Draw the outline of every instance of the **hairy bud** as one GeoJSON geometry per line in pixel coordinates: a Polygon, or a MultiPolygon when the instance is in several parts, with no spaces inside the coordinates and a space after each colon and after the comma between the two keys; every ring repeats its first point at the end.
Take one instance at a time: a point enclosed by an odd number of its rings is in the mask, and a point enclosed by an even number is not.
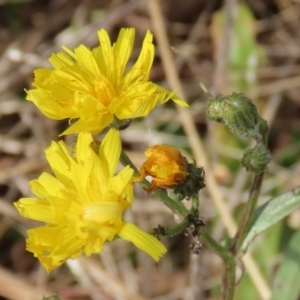
{"type": "Polygon", "coordinates": [[[242,159],[241,162],[248,172],[251,172],[257,174],[264,172],[267,168],[267,166],[271,160],[269,152],[265,147],[264,145],[256,145],[254,148],[246,150],[242,159]]]}
{"type": "Polygon", "coordinates": [[[221,95],[219,95],[215,98],[211,98],[208,103],[207,108],[207,114],[210,119],[215,121],[223,123],[223,111],[222,113],[223,107],[223,99],[226,98],[221,95]]]}
{"type": "Polygon", "coordinates": [[[209,118],[218,122],[225,123],[234,135],[249,137],[247,136],[254,137],[259,134],[258,121],[259,117],[255,106],[250,99],[241,93],[234,93],[229,96],[218,96],[210,100],[207,107],[207,113],[209,118]]]}

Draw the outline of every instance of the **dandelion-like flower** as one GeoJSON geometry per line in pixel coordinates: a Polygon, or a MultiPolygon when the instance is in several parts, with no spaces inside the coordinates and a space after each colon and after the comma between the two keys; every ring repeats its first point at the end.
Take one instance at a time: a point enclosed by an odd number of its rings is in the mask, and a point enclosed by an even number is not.
{"type": "Polygon", "coordinates": [[[82,44],[73,51],[63,46],[66,53],[61,52],[53,55],[49,59],[54,69],[39,69],[35,71],[34,89],[27,91],[27,99],[33,102],[47,117],[58,120],[67,118],[79,119],[62,134],[80,133],[84,131],[99,132],[113,121],[114,117],[121,120],[147,116],[155,106],[164,103],[171,99],[181,106],[189,106],[173,93],[149,81],[149,75],[154,57],[154,46],[152,42],[153,37],[151,33],[147,31],[139,57],[133,66],[127,71],[126,67],[133,48],[135,33],[133,28],[122,28],[116,42],[112,46],[107,32],[103,29],[98,31],[100,46],[91,50],[82,44]]]}
{"type": "Polygon", "coordinates": [[[139,174],[135,179],[135,181],[139,181],[143,180],[147,175],[152,176],[152,181],[151,186],[147,191],[152,191],[155,187],[168,188],[174,188],[183,183],[188,175],[188,162],[179,150],[167,145],[156,145],[149,148],[145,151],[145,155],[147,159],[143,164],[140,169],[139,174]]]}
{"type": "Polygon", "coordinates": [[[28,230],[27,250],[34,253],[48,272],[60,266],[69,258],[77,258],[82,252],[88,255],[100,252],[104,243],[111,241],[117,236],[132,242],[139,248],[146,252],[157,261],[166,251],[165,247],[153,236],[145,232],[134,225],[123,220],[123,213],[131,205],[133,198],[133,191],[132,182],[133,170],[128,166],[115,175],[116,168],[118,163],[121,149],[121,144],[119,132],[112,128],[100,144],[99,152],[95,153],[93,149],[93,139],[90,133],[80,133],[77,140],[75,157],[70,155],[64,142],[54,143],[46,150],[46,156],[55,176],[44,173],[36,180],[30,182],[31,191],[39,198],[22,198],[15,205],[22,216],[44,222],[45,226],[28,230]]]}

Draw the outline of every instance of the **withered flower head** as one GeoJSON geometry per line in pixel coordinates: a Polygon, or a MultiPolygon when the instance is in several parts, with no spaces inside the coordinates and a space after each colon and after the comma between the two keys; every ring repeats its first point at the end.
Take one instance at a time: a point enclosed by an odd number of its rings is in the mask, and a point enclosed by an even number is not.
{"type": "Polygon", "coordinates": [[[156,145],[145,150],[145,155],[148,159],[144,162],[140,169],[139,174],[135,181],[139,181],[143,180],[147,176],[152,176],[152,181],[151,186],[148,190],[149,192],[157,187],[164,188],[174,188],[181,184],[189,174],[187,170],[188,164],[185,157],[181,153],[180,151],[170,146],[166,145],[156,145]]]}

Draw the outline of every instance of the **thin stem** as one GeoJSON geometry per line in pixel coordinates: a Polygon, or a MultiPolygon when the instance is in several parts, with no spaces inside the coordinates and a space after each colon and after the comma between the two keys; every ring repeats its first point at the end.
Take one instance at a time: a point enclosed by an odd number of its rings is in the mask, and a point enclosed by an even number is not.
{"type": "MultiPolygon", "coordinates": [[[[158,198],[169,208],[173,211],[172,212],[179,216],[184,217],[188,215],[190,213],[188,209],[179,201],[177,201],[169,197],[164,190],[157,188],[156,189],[152,191],[152,194],[158,198]]],[[[147,181],[149,185],[151,184],[147,181]]]]}
{"type": "Polygon", "coordinates": [[[202,242],[210,249],[216,253],[217,255],[221,257],[223,261],[226,261],[234,258],[233,254],[227,249],[213,239],[204,227],[200,227],[199,230],[199,237],[202,242]]]}
{"type": "Polygon", "coordinates": [[[255,175],[249,194],[249,199],[244,210],[239,227],[239,228],[235,236],[234,241],[231,247],[232,252],[237,255],[239,251],[246,236],[250,222],[251,218],[256,207],[261,188],[264,173],[259,173],[261,174],[255,175]]]}
{"type": "MultiPolygon", "coordinates": [[[[231,250],[237,257],[245,255],[243,253],[239,253],[243,242],[245,238],[248,231],[252,215],[256,207],[261,188],[264,175],[264,172],[255,175],[250,189],[248,201],[245,208],[243,213],[242,218],[238,227],[238,230],[235,236],[233,244],[231,246],[231,250]]],[[[259,128],[262,139],[261,138],[261,142],[265,147],[267,146],[268,134],[267,136],[268,130],[268,126],[266,121],[259,117],[259,128]]]]}
{"type": "MultiPolygon", "coordinates": [[[[124,151],[124,150],[121,151],[120,160],[124,167],[125,166],[129,165],[134,171],[134,175],[137,176],[139,172],[135,165],[133,163],[124,151]]],[[[150,184],[149,185],[150,187],[150,184]]]]}
{"type": "Polygon", "coordinates": [[[199,196],[197,195],[195,196],[193,196],[191,200],[192,200],[192,204],[191,211],[194,212],[198,212],[199,210],[199,196]]]}
{"type": "Polygon", "coordinates": [[[164,232],[160,233],[158,231],[158,237],[172,237],[179,234],[186,229],[190,222],[187,220],[185,220],[183,221],[177,225],[164,230],[162,231],[164,232]]]}
{"type": "Polygon", "coordinates": [[[232,300],[234,295],[235,285],[235,276],[236,262],[233,254],[227,249],[222,246],[213,239],[202,226],[199,231],[199,237],[204,244],[218,255],[223,261],[225,265],[225,273],[223,279],[222,300],[232,300]]]}
{"type": "MultiPolygon", "coordinates": [[[[182,204],[182,202],[170,198],[164,190],[156,188],[156,189],[152,191],[152,194],[157,197],[168,207],[172,210],[172,212],[179,216],[184,217],[188,214],[189,214],[189,210],[182,204]]],[[[120,159],[121,163],[125,166],[129,165],[134,171],[134,175],[138,175],[138,170],[124,151],[122,149],[120,159]]],[[[144,188],[148,188],[152,185],[146,180],[144,180],[138,183],[144,188]]]]}
{"type": "Polygon", "coordinates": [[[223,282],[222,289],[223,287],[222,294],[222,299],[225,300],[231,300],[233,299],[236,285],[236,277],[235,273],[236,267],[236,263],[234,259],[233,260],[229,260],[225,262],[225,272],[223,278],[223,282]]]}

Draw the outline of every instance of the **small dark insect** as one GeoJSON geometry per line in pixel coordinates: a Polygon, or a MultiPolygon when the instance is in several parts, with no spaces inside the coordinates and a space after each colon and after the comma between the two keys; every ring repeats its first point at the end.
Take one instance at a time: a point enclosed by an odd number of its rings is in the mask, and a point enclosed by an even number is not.
{"type": "Polygon", "coordinates": [[[123,124],[120,125],[118,129],[120,130],[124,130],[128,128],[130,125],[132,121],[132,119],[126,119],[123,124]]]}

